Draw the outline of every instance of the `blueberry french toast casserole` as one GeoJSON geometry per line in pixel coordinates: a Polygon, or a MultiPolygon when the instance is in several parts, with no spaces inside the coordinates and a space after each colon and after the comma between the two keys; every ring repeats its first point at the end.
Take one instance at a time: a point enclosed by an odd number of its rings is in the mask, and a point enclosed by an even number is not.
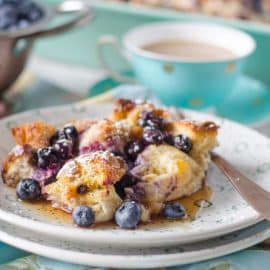
{"type": "Polygon", "coordinates": [[[71,214],[75,225],[82,227],[89,227],[93,224],[109,221],[113,221],[122,228],[133,229],[137,227],[139,223],[149,222],[157,216],[167,219],[182,219],[186,215],[184,207],[176,200],[183,197],[191,195],[202,187],[210,158],[209,152],[217,145],[217,138],[218,126],[212,122],[197,122],[184,119],[176,120],[170,110],[156,107],[152,104],[145,102],[136,102],[122,99],[115,102],[112,114],[102,120],[83,119],[74,121],[57,128],[51,125],[39,121],[28,123],[12,128],[12,133],[17,145],[11,150],[3,164],[2,177],[5,184],[16,189],[16,193],[19,200],[30,202],[34,202],[42,200],[47,201],[54,207],[62,210],[71,214]]]}

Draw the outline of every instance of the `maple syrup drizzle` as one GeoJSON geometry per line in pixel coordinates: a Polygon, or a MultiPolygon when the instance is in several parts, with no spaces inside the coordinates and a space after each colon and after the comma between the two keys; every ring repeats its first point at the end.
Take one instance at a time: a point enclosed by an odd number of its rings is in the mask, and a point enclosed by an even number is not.
{"type": "MultiPolygon", "coordinates": [[[[140,225],[139,228],[146,228],[161,227],[173,225],[175,226],[175,223],[184,224],[195,219],[198,214],[203,208],[207,208],[212,205],[211,200],[213,193],[212,188],[204,184],[203,187],[192,195],[174,201],[181,203],[184,207],[186,211],[186,218],[179,220],[168,220],[164,218],[160,217],[154,217],[150,223],[140,225]]],[[[71,214],[67,213],[63,211],[52,207],[50,203],[46,201],[42,201],[38,202],[32,203],[21,202],[27,208],[48,220],[53,220],[58,222],[62,224],[66,224],[70,225],[73,223],[72,219],[71,214]]],[[[113,222],[108,222],[104,223],[96,224],[95,223],[94,228],[104,229],[116,226],[113,222]]]]}

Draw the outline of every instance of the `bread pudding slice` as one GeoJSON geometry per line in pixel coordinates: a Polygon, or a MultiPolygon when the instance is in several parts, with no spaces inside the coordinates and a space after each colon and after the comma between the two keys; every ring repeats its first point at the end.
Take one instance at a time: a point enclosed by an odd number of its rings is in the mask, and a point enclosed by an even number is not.
{"type": "Polygon", "coordinates": [[[217,136],[218,126],[213,122],[202,122],[202,123],[191,121],[186,120],[177,121],[173,122],[171,131],[174,136],[181,134],[189,138],[192,142],[193,146],[189,154],[201,167],[205,171],[207,171],[208,165],[210,161],[210,157],[209,152],[214,149],[217,145],[217,136]]]}
{"type": "Polygon", "coordinates": [[[135,167],[131,170],[131,174],[135,176],[139,180],[135,186],[127,188],[126,191],[129,197],[139,199],[142,203],[146,205],[150,212],[156,214],[162,210],[165,202],[176,200],[184,196],[188,196],[200,189],[203,183],[210,158],[209,153],[217,144],[216,135],[217,137],[217,126],[213,123],[196,124],[190,121],[180,121],[173,124],[173,129],[174,135],[188,136],[192,143],[192,147],[189,153],[180,150],[175,147],[168,144],[154,145],[147,146],[138,156],[135,163],[135,167]],[[139,191],[140,197],[135,193],[139,191]]]}
{"type": "Polygon", "coordinates": [[[40,121],[35,121],[35,122],[23,124],[19,126],[15,127],[11,129],[13,137],[14,137],[17,144],[22,145],[29,145],[36,149],[39,148],[45,147],[49,145],[49,141],[52,135],[55,133],[56,129],[52,126],[44,123],[40,121]]]}
{"type": "Polygon", "coordinates": [[[197,191],[201,187],[204,176],[204,171],[193,159],[183,152],[170,145],[150,145],[139,155],[136,161],[136,165],[131,172],[136,178],[140,179],[134,188],[133,186],[125,191],[132,197],[135,195],[137,189],[144,191],[143,195],[139,199],[151,212],[156,214],[160,212],[165,202],[174,200],[191,194],[197,191]]]}
{"type": "Polygon", "coordinates": [[[107,119],[99,120],[84,119],[74,121],[57,129],[42,122],[34,122],[11,129],[17,144],[8,156],[3,165],[2,175],[5,183],[10,186],[16,187],[16,194],[20,199],[28,201],[44,199],[50,201],[52,206],[71,213],[75,224],[82,227],[88,227],[95,223],[113,220],[122,228],[135,228],[139,223],[151,220],[153,215],[162,215],[166,218],[182,218],[184,211],[176,200],[192,194],[202,187],[210,159],[209,153],[217,144],[217,125],[212,122],[199,123],[187,120],[175,120],[170,111],[163,108],[158,108],[148,102],[136,102],[121,99],[116,102],[113,113],[107,119]]]}
{"type": "Polygon", "coordinates": [[[68,212],[72,212],[77,206],[84,205],[91,207],[95,215],[95,222],[100,222],[107,221],[112,219],[117,208],[121,203],[121,199],[116,193],[113,185],[127,172],[127,166],[125,162],[122,158],[114,156],[113,154],[107,151],[99,151],[83,155],[67,162],[57,174],[57,181],[44,187],[43,191],[46,195],[48,200],[52,202],[52,206],[56,208],[60,208],[68,212]]]}
{"type": "Polygon", "coordinates": [[[21,179],[28,178],[32,177],[34,173],[33,157],[32,152],[33,150],[31,146],[27,145],[22,146],[20,145],[16,145],[11,151],[8,155],[3,164],[2,169],[2,177],[4,182],[9,186],[14,187],[18,184],[21,179]]]}
{"type": "Polygon", "coordinates": [[[94,151],[99,150],[107,150],[113,152],[123,152],[124,146],[128,142],[130,134],[130,128],[131,130],[130,124],[126,121],[116,121],[114,122],[110,120],[104,119],[94,124],[83,133],[79,145],[80,153],[85,153],[94,151]]]}
{"type": "Polygon", "coordinates": [[[2,168],[2,176],[3,180],[8,186],[15,187],[21,179],[30,178],[34,175],[36,170],[35,165],[35,154],[37,149],[40,148],[47,147],[50,142],[50,138],[52,137],[56,130],[53,126],[44,123],[40,121],[35,121],[35,122],[23,124],[18,126],[11,129],[12,134],[17,144],[10,152],[4,162],[2,168]]]}

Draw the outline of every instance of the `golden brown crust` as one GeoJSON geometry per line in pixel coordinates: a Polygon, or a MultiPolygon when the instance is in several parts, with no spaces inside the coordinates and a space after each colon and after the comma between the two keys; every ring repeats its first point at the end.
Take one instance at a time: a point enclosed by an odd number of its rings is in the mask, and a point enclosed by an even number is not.
{"type": "Polygon", "coordinates": [[[118,99],[115,103],[114,105],[113,118],[116,118],[113,120],[120,120],[126,118],[128,113],[136,107],[136,103],[130,100],[122,99],[118,99]]]}
{"type": "Polygon", "coordinates": [[[57,179],[61,179],[63,177],[67,177],[70,179],[77,180],[80,178],[87,182],[90,191],[91,190],[97,188],[103,188],[109,185],[115,184],[123,176],[127,169],[127,166],[124,160],[107,151],[97,151],[92,153],[80,156],[69,162],[60,170],[57,176],[57,179]]]}
{"type": "Polygon", "coordinates": [[[169,112],[170,111],[164,110],[166,109],[156,108],[153,104],[146,102],[144,102],[136,103],[132,101],[123,99],[120,99],[115,102],[113,112],[110,118],[114,121],[118,121],[121,120],[126,119],[130,122],[129,123],[135,126],[136,126],[139,118],[142,112],[145,111],[153,112],[154,115],[161,117],[167,120],[171,119],[172,118],[169,112]]]}
{"type": "Polygon", "coordinates": [[[23,146],[17,145],[12,150],[8,155],[6,159],[3,164],[2,171],[2,176],[3,180],[7,185],[12,187],[16,187],[17,184],[21,179],[26,178],[32,177],[33,171],[34,173],[34,168],[32,164],[32,148],[28,145],[23,146]]]}
{"type": "Polygon", "coordinates": [[[172,123],[172,127],[173,131],[182,130],[186,129],[187,130],[190,132],[196,133],[198,135],[202,135],[212,133],[210,134],[216,135],[219,128],[220,127],[213,122],[211,121],[202,122],[198,122],[186,120],[181,120],[179,121],[175,121],[172,123]]]}
{"type": "Polygon", "coordinates": [[[212,151],[214,147],[218,146],[217,137],[219,127],[213,122],[199,122],[184,120],[180,120],[182,121],[173,122],[172,129],[171,131],[173,135],[185,135],[191,139],[193,145],[190,153],[188,154],[205,170],[207,170],[209,161],[210,159],[209,155],[209,151],[212,151]]]}
{"type": "Polygon", "coordinates": [[[14,137],[17,144],[22,145],[29,145],[36,149],[39,148],[46,147],[49,145],[49,141],[51,137],[55,132],[56,131],[54,127],[50,125],[44,123],[40,121],[35,121],[35,122],[23,124],[19,126],[15,127],[11,129],[13,137],[14,137]]]}

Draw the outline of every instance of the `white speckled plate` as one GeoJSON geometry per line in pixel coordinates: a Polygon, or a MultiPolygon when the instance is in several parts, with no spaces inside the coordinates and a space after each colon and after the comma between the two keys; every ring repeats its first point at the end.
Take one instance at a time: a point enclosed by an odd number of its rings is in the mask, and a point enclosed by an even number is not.
{"type": "Polygon", "coordinates": [[[14,246],[36,254],[55,259],[78,264],[94,266],[115,268],[142,269],[158,267],[165,267],[192,263],[229,254],[254,245],[266,239],[270,236],[270,222],[264,221],[247,229],[244,229],[230,234],[205,241],[189,244],[184,244],[173,247],[135,249],[125,248],[117,248],[106,245],[100,248],[85,244],[55,239],[49,237],[45,238],[41,235],[24,229],[18,229],[18,227],[2,222],[0,225],[0,240],[14,246]]]}
{"type": "MultiPolygon", "coordinates": [[[[0,187],[0,219],[16,225],[30,229],[34,231],[60,238],[100,245],[108,244],[116,246],[142,247],[161,246],[197,241],[214,237],[244,228],[259,222],[263,219],[249,206],[245,203],[231,185],[215,167],[211,166],[207,178],[207,183],[215,191],[211,207],[203,209],[195,220],[184,225],[179,222],[171,223],[170,225],[148,226],[141,227],[136,230],[128,231],[113,227],[109,227],[102,229],[84,229],[76,228],[56,218],[50,218],[27,208],[17,200],[13,193],[1,182],[0,187]]],[[[220,126],[219,139],[220,145],[216,150],[260,185],[270,191],[270,140],[253,130],[230,121],[197,112],[186,111],[186,116],[192,119],[205,120],[215,120],[220,126]]],[[[0,158],[3,159],[14,144],[9,131],[10,127],[14,126],[20,123],[41,119],[51,123],[60,123],[76,118],[95,117],[102,117],[109,113],[112,106],[98,105],[86,107],[71,105],[67,106],[31,111],[13,116],[0,121],[0,158]]]]}

